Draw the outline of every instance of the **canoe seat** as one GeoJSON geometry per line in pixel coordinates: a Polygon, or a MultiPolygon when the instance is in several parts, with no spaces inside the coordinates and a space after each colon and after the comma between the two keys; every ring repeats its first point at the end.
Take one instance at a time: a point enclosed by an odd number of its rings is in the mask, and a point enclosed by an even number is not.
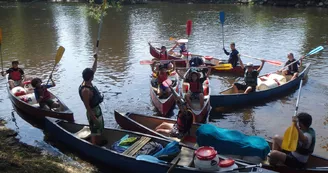
{"type": "Polygon", "coordinates": [[[131,146],[125,151],[124,150],[123,154],[129,156],[133,156],[145,145],[151,140],[151,138],[143,136],[131,146]]]}
{"type": "Polygon", "coordinates": [[[86,139],[90,137],[91,136],[91,132],[88,126],[84,126],[83,128],[74,134],[75,136],[81,139],[86,139]]]}
{"type": "Polygon", "coordinates": [[[181,151],[178,156],[177,156],[170,162],[173,164],[178,160],[176,159],[180,158],[180,160],[178,164],[179,166],[183,166],[190,167],[193,162],[194,150],[184,147],[183,148],[182,146],[181,151]]]}

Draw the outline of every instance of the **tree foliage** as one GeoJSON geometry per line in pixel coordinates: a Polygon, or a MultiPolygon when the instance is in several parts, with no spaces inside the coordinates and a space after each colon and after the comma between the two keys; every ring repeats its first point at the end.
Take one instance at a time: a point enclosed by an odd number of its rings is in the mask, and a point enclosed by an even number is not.
{"type": "MultiPolygon", "coordinates": [[[[102,7],[103,3],[102,0],[89,0],[89,5],[87,15],[94,19],[99,23],[100,21],[102,11],[102,7]]],[[[107,14],[107,12],[106,12],[108,8],[112,8],[118,10],[121,8],[121,3],[123,2],[122,0],[116,1],[111,1],[109,0],[105,5],[104,14],[102,15],[106,16],[107,14]]]]}

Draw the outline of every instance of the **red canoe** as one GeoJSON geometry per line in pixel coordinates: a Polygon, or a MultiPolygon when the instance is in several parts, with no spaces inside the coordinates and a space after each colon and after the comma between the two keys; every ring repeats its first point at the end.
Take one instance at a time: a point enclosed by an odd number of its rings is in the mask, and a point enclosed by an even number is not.
{"type": "MultiPolygon", "coordinates": [[[[244,75],[244,71],[239,65],[235,67],[230,69],[224,68],[213,68],[213,72],[214,71],[218,73],[230,74],[239,76],[243,76],[244,75]]],[[[214,66],[220,62],[225,62],[225,64],[228,64],[227,61],[228,60],[218,59],[211,56],[193,55],[191,56],[194,56],[203,57],[207,66],[214,66]]],[[[150,53],[154,58],[159,58],[159,50],[152,46],[150,42],[149,41],[150,53]]],[[[187,64],[183,61],[177,61],[176,63],[177,67],[185,67],[186,65],[187,64]]],[[[183,58],[172,55],[169,54],[169,59],[174,60],[182,59],[183,58]]],[[[253,68],[255,69],[259,68],[259,65],[254,65],[253,68]]]]}
{"type": "MultiPolygon", "coordinates": [[[[166,116],[170,110],[172,110],[175,104],[175,100],[172,92],[167,98],[159,98],[156,91],[158,87],[153,83],[153,77],[150,83],[150,91],[151,99],[154,105],[159,111],[163,116],[166,116]]],[[[168,77],[171,79],[172,83],[172,87],[178,94],[179,92],[179,84],[178,75],[175,71],[168,77]]]]}

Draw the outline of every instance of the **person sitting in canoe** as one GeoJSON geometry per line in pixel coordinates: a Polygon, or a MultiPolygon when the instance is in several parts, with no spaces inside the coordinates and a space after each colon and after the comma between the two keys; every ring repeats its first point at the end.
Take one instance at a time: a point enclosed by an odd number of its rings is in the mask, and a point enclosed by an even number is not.
{"type": "MultiPolygon", "coordinates": [[[[165,62],[161,62],[161,65],[165,65],[163,66],[168,69],[172,69],[173,68],[173,64],[169,61],[168,52],[165,46],[163,46],[158,50],[160,50],[159,54],[159,58],[153,58],[154,61],[158,60],[161,61],[161,60],[165,62]]],[[[170,52],[177,46],[175,46],[168,51],[170,52]]],[[[155,67],[158,68],[158,67],[159,66],[155,67]]]]}
{"type": "Polygon", "coordinates": [[[235,47],[235,43],[233,42],[230,44],[231,52],[226,51],[226,50],[227,49],[223,48],[225,54],[228,55],[229,55],[228,63],[229,63],[233,66],[231,67],[236,67],[238,63],[238,60],[240,60],[240,55],[238,51],[237,51],[235,47]]]}
{"type": "Polygon", "coordinates": [[[285,66],[288,66],[288,69],[282,71],[282,74],[285,75],[292,75],[292,76],[291,80],[296,79],[294,78],[298,77],[298,70],[299,66],[303,65],[302,64],[302,61],[304,57],[304,56],[299,59],[301,60],[295,63],[292,62],[295,62],[296,60],[294,57],[293,53],[288,53],[287,57],[288,59],[288,60],[285,64],[285,66]],[[290,63],[294,63],[291,65],[288,64],[292,64],[290,63]]]}
{"type": "Polygon", "coordinates": [[[20,68],[18,67],[19,63],[18,61],[12,61],[12,67],[5,71],[5,72],[3,71],[1,72],[2,76],[6,76],[4,75],[9,74],[8,77],[8,81],[10,89],[11,89],[17,86],[22,86],[23,88],[23,82],[22,82],[24,78],[24,71],[20,68]]]}
{"type": "Polygon", "coordinates": [[[56,86],[56,85],[52,78],[52,75],[49,76],[51,77],[49,77],[52,83],[53,84],[42,85],[42,81],[40,78],[36,78],[32,79],[31,84],[35,89],[34,90],[35,97],[40,106],[40,108],[45,108],[46,105],[47,107],[48,105],[49,109],[59,108],[60,106],[61,105],[53,100],[52,100],[50,92],[46,89],[48,88],[56,86]]]}
{"type": "Polygon", "coordinates": [[[188,108],[187,104],[179,97],[175,97],[179,110],[176,123],[170,123],[164,122],[155,128],[155,131],[168,136],[177,137],[181,139],[183,137],[187,134],[189,133],[193,123],[193,115],[192,111],[188,108]]]}
{"type": "Polygon", "coordinates": [[[239,59],[241,68],[245,70],[244,77],[244,82],[243,84],[239,83],[234,83],[233,85],[233,89],[234,93],[239,93],[239,90],[243,90],[244,92],[244,94],[248,94],[248,93],[256,91],[257,82],[257,78],[264,65],[265,61],[261,59],[262,63],[261,65],[257,70],[253,69],[253,64],[251,63],[247,63],[244,67],[244,65],[240,58],[239,59]]]}
{"type": "Polygon", "coordinates": [[[106,141],[101,141],[101,137],[104,127],[104,121],[101,108],[100,105],[103,101],[103,96],[99,91],[96,86],[95,87],[92,83],[93,78],[94,80],[94,73],[96,72],[97,68],[97,54],[95,54],[94,57],[95,59],[92,68],[88,68],[84,69],[82,73],[83,81],[81,85],[79,87],[79,93],[80,97],[84,104],[86,109],[86,113],[89,124],[89,126],[91,133],[91,142],[95,145],[101,145],[106,141]]]}
{"type": "Polygon", "coordinates": [[[273,139],[272,151],[268,154],[270,164],[272,165],[276,165],[278,163],[282,163],[286,165],[287,166],[295,168],[304,168],[310,155],[313,153],[315,145],[316,139],[315,133],[314,129],[310,127],[312,123],[312,116],[307,113],[301,112],[303,113],[299,113],[296,117],[293,117],[293,121],[298,133],[298,142],[297,146],[296,151],[290,152],[282,152],[281,147],[283,139],[280,135],[275,135],[273,139]]]}
{"type": "Polygon", "coordinates": [[[169,77],[174,70],[175,72],[175,68],[176,66],[174,61],[173,64],[173,68],[172,70],[168,70],[164,65],[160,64],[158,67],[158,71],[155,70],[155,65],[152,66],[152,70],[155,75],[156,78],[154,83],[158,86],[157,93],[159,98],[164,98],[170,94],[170,90],[169,87],[164,86],[163,83],[164,81],[168,79],[168,75],[169,77]]]}
{"type": "Polygon", "coordinates": [[[188,92],[185,96],[186,102],[187,100],[188,105],[192,105],[191,102],[192,99],[199,99],[200,103],[200,107],[201,109],[204,105],[204,100],[203,87],[203,83],[207,78],[209,75],[211,71],[211,68],[208,69],[206,68],[202,69],[202,76],[200,79],[200,74],[197,70],[196,68],[191,68],[190,72],[187,76],[187,79],[185,79],[185,82],[189,83],[189,88],[188,92]],[[207,69],[207,73],[206,72],[207,69]]]}

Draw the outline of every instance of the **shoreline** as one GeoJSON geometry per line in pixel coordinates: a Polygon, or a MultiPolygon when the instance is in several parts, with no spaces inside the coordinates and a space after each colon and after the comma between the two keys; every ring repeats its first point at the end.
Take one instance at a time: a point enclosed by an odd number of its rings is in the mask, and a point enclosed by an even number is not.
{"type": "MultiPolygon", "coordinates": [[[[60,173],[65,172],[70,173],[93,172],[98,172],[94,170],[91,170],[95,168],[83,168],[70,164],[59,157],[51,155],[37,147],[31,146],[26,144],[19,141],[16,137],[18,135],[15,131],[10,129],[5,126],[6,121],[0,118],[0,168],[1,172],[47,172],[60,173]]],[[[73,162],[77,162],[75,159],[73,162]]]]}
{"type": "MultiPolygon", "coordinates": [[[[324,8],[328,8],[328,0],[124,0],[120,3],[123,5],[137,5],[150,3],[155,2],[165,2],[183,4],[218,4],[243,5],[250,5],[269,6],[284,7],[305,8],[309,7],[324,8]]],[[[15,2],[24,3],[45,2],[60,3],[87,3],[90,1],[88,0],[75,0],[71,1],[67,0],[54,0],[56,1],[45,0],[0,0],[0,3],[11,3],[15,2]]]]}

